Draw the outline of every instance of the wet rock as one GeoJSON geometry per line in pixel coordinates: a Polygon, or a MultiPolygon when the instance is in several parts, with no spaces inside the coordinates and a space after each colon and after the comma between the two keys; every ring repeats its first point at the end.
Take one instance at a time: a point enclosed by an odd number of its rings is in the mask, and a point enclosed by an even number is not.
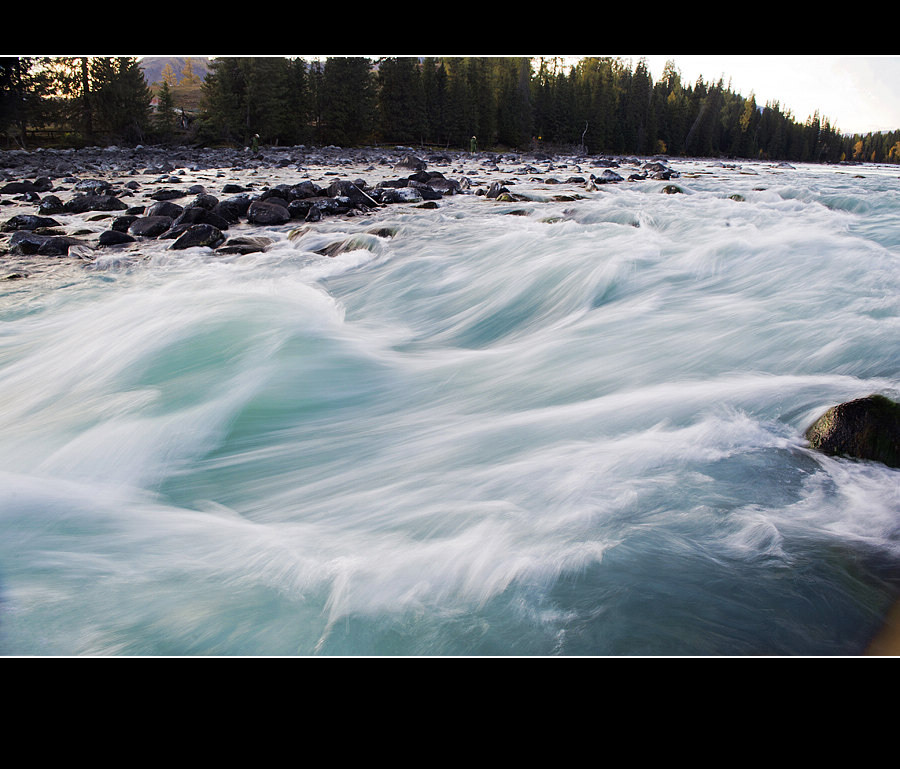
{"type": "Polygon", "coordinates": [[[135,242],[135,238],[127,233],[114,229],[102,232],[99,238],[99,245],[102,247],[112,246],[135,242]]]}
{"type": "Polygon", "coordinates": [[[76,196],[63,205],[66,213],[75,214],[84,213],[90,211],[106,211],[127,210],[127,205],[115,196],[104,194],[81,194],[76,196]]]}
{"type": "Polygon", "coordinates": [[[218,198],[211,194],[205,192],[201,192],[193,200],[189,207],[200,207],[212,211],[219,202],[218,198]]]}
{"type": "Polygon", "coordinates": [[[378,200],[384,204],[413,203],[420,203],[424,199],[419,190],[409,187],[401,187],[397,188],[389,187],[384,187],[377,190],[378,200]]]}
{"type": "Polygon", "coordinates": [[[434,189],[426,183],[419,182],[414,180],[409,180],[409,187],[418,191],[423,200],[430,201],[434,201],[442,199],[442,193],[434,189]]]}
{"type": "Polygon", "coordinates": [[[173,220],[170,216],[157,215],[136,218],[128,227],[128,233],[135,236],[150,238],[154,238],[158,237],[170,229],[173,224],[173,220]]]}
{"type": "Polygon", "coordinates": [[[375,208],[380,204],[369,195],[357,184],[353,182],[337,180],[330,185],[323,191],[323,195],[330,197],[347,197],[353,205],[364,208],[375,208]]]}
{"type": "Polygon", "coordinates": [[[76,191],[94,195],[98,195],[107,194],[112,187],[111,183],[105,180],[91,179],[83,179],[75,182],[74,187],[76,191]]]}
{"type": "Polygon", "coordinates": [[[364,249],[372,251],[375,247],[374,241],[371,236],[357,235],[341,241],[335,241],[322,248],[314,252],[331,258],[348,251],[364,249]]]}
{"type": "Polygon", "coordinates": [[[878,461],[891,467],[900,467],[900,404],[878,394],[840,404],[829,409],[808,428],[805,435],[812,448],[830,455],[878,461]]]}
{"type": "Polygon", "coordinates": [[[196,224],[191,226],[178,237],[170,248],[179,250],[194,247],[207,247],[215,249],[227,240],[224,234],[217,228],[208,224],[196,224]]]}
{"type": "Polygon", "coordinates": [[[139,218],[138,215],[128,214],[119,216],[114,219],[111,225],[112,230],[120,232],[127,232],[132,223],[139,218]]]}
{"type": "Polygon", "coordinates": [[[275,202],[276,198],[269,198],[265,200],[254,200],[250,205],[247,211],[247,217],[249,222],[253,224],[268,226],[284,224],[290,220],[291,215],[288,209],[287,204],[283,205],[275,202]]]}
{"type": "Polygon", "coordinates": [[[598,177],[593,174],[590,174],[590,181],[596,184],[600,184],[615,183],[624,181],[624,178],[616,172],[606,169],[598,177]]]}
{"type": "Polygon", "coordinates": [[[485,196],[490,199],[498,198],[505,194],[509,194],[509,190],[498,182],[493,182],[486,193],[485,196]]]}
{"type": "Polygon", "coordinates": [[[21,230],[34,230],[45,227],[57,227],[61,226],[59,222],[51,218],[27,214],[22,214],[14,216],[5,222],[0,229],[5,232],[9,232],[21,230]]]}
{"type": "Polygon", "coordinates": [[[188,193],[184,191],[176,189],[167,189],[162,189],[155,192],[150,195],[151,198],[158,201],[169,201],[180,198],[185,197],[188,193]]]}
{"type": "Polygon", "coordinates": [[[44,177],[33,182],[28,180],[7,183],[2,187],[0,187],[0,194],[8,194],[12,195],[17,194],[37,193],[49,191],[52,187],[52,183],[48,178],[44,177]]]}
{"type": "Polygon", "coordinates": [[[183,213],[184,207],[170,201],[160,201],[151,206],[146,212],[146,216],[165,216],[174,220],[183,213]]]}
{"type": "Polygon", "coordinates": [[[70,247],[87,245],[82,241],[74,237],[45,235],[23,230],[14,233],[9,242],[9,253],[18,255],[67,256],[70,247]]]}
{"type": "Polygon", "coordinates": [[[240,237],[230,238],[222,245],[215,250],[220,253],[231,253],[244,255],[252,253],[264,252],[274,242],[272,239],[264,237],[238,236],[240,237]]]}
{"type": "Polygon", "coordinates": [[[65,208],[63,203],[59,197],[55,195],[46,195],[40,202],[38,208],[39,215],[46,216],[51,216],[57,214],[61,214],[65,212],[65,208]]]}
{"type": "Polygon", "coordinates": [[[425,170],[427,166],[425,161],[411,154],[406,154],[400,158],[400,159],[395,165],[395,167],[404,168],[408,168],[417,171],[425,170]]]}
{"type": "Polygon", "coordinates": [[[221,216],[210,210],[196,206],[192,206],[187,208],[174,220],[173,225],[188,224],[209,224],[221,230],[227,230],[229,227],[229,222],[221,216]]]}
{"type": "Polygon", "coordinates": [[[220,201],[212,210],[231,224],[235,224],[239,222],[240,218],[246,216],[251,202],[250,196],[246,194],[239,194],[220,201]]]}

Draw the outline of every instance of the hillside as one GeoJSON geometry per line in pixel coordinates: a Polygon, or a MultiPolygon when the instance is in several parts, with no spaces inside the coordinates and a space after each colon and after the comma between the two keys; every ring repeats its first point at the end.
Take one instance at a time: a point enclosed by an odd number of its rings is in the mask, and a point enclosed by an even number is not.
{"type": "Polygon", "coordinates": [[[194,75],[202,81],[209,69],[209,59],[205,57],[165,56],[148,56],[141,59],[140,64],[148,84],[152,85],[161,81],[163,72],[167,64],[171,66],[171,68],[180,81],[189,59],[192,66],[194,75]]]}

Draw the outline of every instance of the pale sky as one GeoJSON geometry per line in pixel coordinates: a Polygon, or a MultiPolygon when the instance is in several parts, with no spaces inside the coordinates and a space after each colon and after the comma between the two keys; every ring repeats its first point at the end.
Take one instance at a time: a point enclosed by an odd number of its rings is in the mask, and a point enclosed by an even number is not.
{"type": "Polygon", "coordinates": [[[747,98],[753,91],[757,103],[763,107],[767,101],[777,100],[783,112],[790,111],[795,121],[802,123],[816,111],[844,134],[900,130],[900,56],[796,55],[637,55],[620,57],[632,60],[633,66],[641,58],[645,59],[654,82],[659,80],[667,60],[673,60],[685,83],[693,83],[701,76],[706,83],[716,82],[722,76],[726,87],[731,79],[731,90],[747,98]]]}

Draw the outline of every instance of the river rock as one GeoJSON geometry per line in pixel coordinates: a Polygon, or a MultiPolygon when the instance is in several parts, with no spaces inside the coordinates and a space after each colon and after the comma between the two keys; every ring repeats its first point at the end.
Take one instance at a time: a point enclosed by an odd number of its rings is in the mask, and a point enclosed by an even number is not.
{"type": "Polygon", "coordinates": [[[161,215],[140,217],[135,220],[129,225],[128,230],[129,234],[141,237],[154,238],[158,237],[171,228],[173,224],[172,217],[161,215]]]}
{"type": "Polygon", "coordinates": [[[179,204],[168,201],[161,201],[152,205],[146,212],[146,216],[166,216],[174,220],[180,216],[184,211],[184,207],[179,204]]]}
{"type": "Polygon", "coordinates": [[[250,223],[260,225],[278,225],[286,223],[290,220],[291,216],[286,204],[284,205],[275,202],[278,198],[271,197],[264,200],[254,200],[250,205],[247,211],[247,218],[250,223]]]}
{"type": "Polygon", "coordinates": [[[600,184],[615,183],[624,181],[624,178],[616,172],[606,169],[598,177],[593,174],[590,174],[590,180],[596,184],[600,184]]]}
{"type": "Polygon", "coordinates": [[[187,208],[174,220],[173,225],[188,224],[209,224],[221,230],[227,230],[229,227],[229,222],[224,218],[213,211],[199,206],[192,206],[187,208]]]}
{"type": "Polygon", "coordinates": [[[66,213],[75,214],[84,213],[90,211],[107,211],[126,210],[127,206],[124,202],[112,195],[102,194],[81,194],[76,196],[63,205],[66,213]]]}
{"type": "Polygon", "coordinates": [[[808,428],[805,435],[811,447],[830,455],[878,461],[891,467],[900,467],[900,405],[881,395],[873,394],[866,397],[840,404],[829,409],[808,428]]]}
{"type": "Polygon", "coordinates": [[[65,208],[63,203],[59,197],[55,195],[46,195],[40,202],[38,208],[38,213],[43,216],[52,216],[57,214],[61,214],[65,212],[65,208]]]}
{"type": "Polygon", "coordinates": [[[418,172],[426,169],[427,165],[425,161],[411,154],[406,154],[396,163],[395,167],[408,168],[418,172]]]}
{"type": "Polygon", "coordinates": [[[100,234],[99,239],[99,245],[103,247],[119,245],[127,243],[135,242],[135,238],[127,233],[115,229],[111,229],[100,234]]]}
{"type": "Polygon", "coordinates": [[[242,216],[246,216],[251,203],[251,199],[249,195],[244,193],[227,198],[219,201],[213,209],[213,212],[220,216],[231,224],[237,224],[242,216]]]}
{"type": "Polygon", "coordinates": [[[0,194],[22,194],[38,192],[45,192],[52,189],[52,183],[48,178],[44,177],[33,182],[28,180],[6,183],[0,190],[0,194]]]}
{"type": "Polygon", "coordinates": [[[232,253],[244,255],[252,253],[264,252],[274,241],[270,238],[259,236],[239,236],[234,238],[230,238],[222,245],[215,250],[220,253],[232,253]]]}
{"type": "Polygon", "coordinates": [[[42,235],[26,230],[14,232],[9,243],[10,253],[20,255],[67,256],[70,246],[86,245],[82,241],[72,237],[42,235]]]}
{"type": "Polygon", "coordinates": [[[59,222],[51,218],[27,214],[21,214],[12,217],[3,224],[2,231],[7,232],[22,230],[35,230],[39,228],[52,227],[57,227],[61,226],[59,222]]]}
{"type": "Polygon", "coordinates": [[[217,228],[208,224],[196,224],[191,226],[178,237],[170,248],[175,249],[184,249],[194,247],[207,247],[215,249],[225,242],[225,235],[217,228]]]}

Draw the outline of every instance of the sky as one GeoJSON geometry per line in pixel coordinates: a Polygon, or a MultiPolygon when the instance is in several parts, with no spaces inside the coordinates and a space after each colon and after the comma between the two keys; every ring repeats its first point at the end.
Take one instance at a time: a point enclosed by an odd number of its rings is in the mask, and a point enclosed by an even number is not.
{"type": "Polygon", "coordinates": [[[659,80],[667,60],[673,60],[685,83],[693,83],[701,76],[706,83],[715,82],[722,76],[726,87],[731,80],[731,90],[747,98],[753,91],[757,104],[763,106],[769,101],[778,101],[783,112],[790,111],[796,122],[804,122],[817,111],[843,134],[900,130],[900,56],[832,55],[635,55],[620,58],[631,59],[633,64],[644,58],[654,82],[659,80]]]}

